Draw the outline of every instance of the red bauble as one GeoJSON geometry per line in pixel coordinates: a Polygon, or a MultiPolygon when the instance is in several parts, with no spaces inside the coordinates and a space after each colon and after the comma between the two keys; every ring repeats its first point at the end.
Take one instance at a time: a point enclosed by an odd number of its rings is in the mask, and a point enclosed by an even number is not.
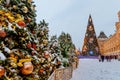
{"type": "Polygon", "coordinates": [[[6,32],[4,30],[0,30],[0,37],[4,37],[2,38],[6,37],[6,32]]]}
{"type": "Polygon", "coordinates": [[[36,49],[36,44],[34,42],[32,45],[32,49],[33,47],[35,51],[36,49]]]}
{"type": "Polygon", "coordinates": [[[22,27],[25,27],[26,25],[24,21],[19,21],[17,24],[22,27]]]}
{"type": "Polygon", "coordinates": [[[35,31],[32,31],[32,34],[35,34],[35,31]]]}
{"type": "Polygon", "coordinates": [[[0,67],[0,77],[1,77],[5,74],[5,70],[1,65],[0,67]]]}
{"type": "Polygon", "coordinates": [[[39,73],[43,73],[44,71],[44,69],[40,69],[39,72],[39,73]]]}
{"type": "Polygon", "coordinates": [[[32,56],[36,53],[34,51],[31,52],[32,56]]]}
{"type": "Polygon", "coordinates": [[[50,57],[49,53],[46,53],[45,51],[44,56],[45,58],[49,58],[50,57]]]}
{"type": "Polygon", "coordinates": [[[31,48],[31,46],[32,46],[30,42],[27,43],[27,48],[31,48]]]}

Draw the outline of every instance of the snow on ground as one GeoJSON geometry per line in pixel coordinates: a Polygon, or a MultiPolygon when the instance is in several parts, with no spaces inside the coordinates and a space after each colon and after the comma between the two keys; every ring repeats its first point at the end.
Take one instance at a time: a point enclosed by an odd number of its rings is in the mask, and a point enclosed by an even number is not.
{"type": "Polygon", "coordinates": [[[120,80],[120,61],[116,60],[112,60],[111,62],[104,61],[106,62],[100,62],[96,59],[80,59],[79,63],[79,67],[75,70],[74,70],[73,74],[72,79],[69,80],[120,80]]]}

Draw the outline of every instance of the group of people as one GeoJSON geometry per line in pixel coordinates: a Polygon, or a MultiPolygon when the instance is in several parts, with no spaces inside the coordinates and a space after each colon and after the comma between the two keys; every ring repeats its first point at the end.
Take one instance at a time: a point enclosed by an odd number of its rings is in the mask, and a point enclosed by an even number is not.
{"type": "Polygon", "coordinates": [[[109,55],[103,56],[105,55],[100,55],[98,56],[99,62],[104,62],[104,60],[108,61],[109,62],[113,59],[120,61],[120,55],[109,55]]]}

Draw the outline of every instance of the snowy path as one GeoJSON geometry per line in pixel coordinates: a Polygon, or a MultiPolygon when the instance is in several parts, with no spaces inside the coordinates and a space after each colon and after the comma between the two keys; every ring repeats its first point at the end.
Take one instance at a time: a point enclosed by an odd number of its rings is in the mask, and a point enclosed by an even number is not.
{"type": "Polygon", "coordinates": [[[80,59],[79,63],[79,67],[75,70],[74,69],[73,75],[71,80],[120,80],[120,61],[114,60],[110,62],[106,62],[106,61],[102,63],[103,62],[98,62],[98,60],[96,59],[80,59]]]}

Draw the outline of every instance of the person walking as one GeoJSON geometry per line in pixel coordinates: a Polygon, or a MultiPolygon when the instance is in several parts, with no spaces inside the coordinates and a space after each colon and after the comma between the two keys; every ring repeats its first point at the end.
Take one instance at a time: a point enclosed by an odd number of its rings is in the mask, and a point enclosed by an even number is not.
{"type": "Polygon", "coordinates": [[[104,61],[104,55],[101,55],[101,59],[103,63],[104,61]]]}
{"type": "Polygon", "coordinates": [[[98,56],[99,62],[101,62],[101,55],[98,56]]]}

